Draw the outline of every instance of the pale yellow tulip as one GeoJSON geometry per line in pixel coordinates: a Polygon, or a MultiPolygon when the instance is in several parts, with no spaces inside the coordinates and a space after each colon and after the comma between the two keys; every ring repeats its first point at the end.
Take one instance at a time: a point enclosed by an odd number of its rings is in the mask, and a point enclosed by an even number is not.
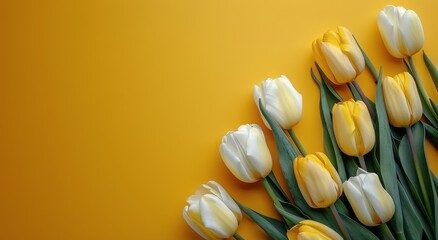
{"type": "Polygon", "coordinates": [[[318,152],[314,154],[309,154],[304,157],[300,156],[294,160],[294,172],[300,190],[308,205],[313,208],[325,208],[331,206],[339,197],[342,193],[342,184],[339,176],[336,170],[331,163],[327,156],[324,153],[318,152]]]}

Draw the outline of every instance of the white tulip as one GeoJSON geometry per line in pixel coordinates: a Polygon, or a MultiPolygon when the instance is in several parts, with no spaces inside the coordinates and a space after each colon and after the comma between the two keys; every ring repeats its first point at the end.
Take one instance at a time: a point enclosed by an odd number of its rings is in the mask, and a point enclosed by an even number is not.
{"type": "Polygon", "coordinates": [[[263,132],[259,126],[255,124],[247,124],[239,127],[237,131],[229,131],[223,138],[220,147],[220,154],[224,162],[235,177],[244,182],[251,183],[261,180],[269,174],[272,169],[272,158],[265,139],[263,132]]]}
{"type": "Polygon", "coordinates": [[[385,46],[392,56],[399,58],[411,56],[421,50],[424,44],[424,33],[420,19],[414,11],[403,8],[404,7],[388,5],[380,13],[378,17],[378,27],[385,46]]]}
{"type": "Polygon", "coordinates": [[[379,177],[374,173],[369,173],[359,168],[358,170],[357,176],[349,178],[349,180],[343,183],[344,192],[355,214],[361,223],[367,226],[376,226],[384,223],[390,220],[394,214],[395,210],[395,206],[392,198],[383,187],[380,182],[379,177]]]}
{"type": "Polygon", "coordinates": [[[223,239],[228,238],[234,235],[242,218],[242,214],[238,206],[228,193],[225,190],[221,185],[214,181],[210,181],[206,184],[202,184],[197,190],[194,195],[191,196],[187,199],[188,205],[183,208],[183,217],[191,228],[205,239],[223,239]]]}
{"type": "MultiPolygon", "coordinates": [[[[262,103],[268,112],[277,122],[283,129],[290,129],[300,121],[302,114],[302,96],[293,86],[286,76],[282,76],[276,79],[268,79],[262,82],[260,86],[255,85],[253,91],[254,99],[260,111],[259,100],[261,98],[262,103]]],[[[265,118],[261,115],[266,126],[271,129],[265,118]]]]}

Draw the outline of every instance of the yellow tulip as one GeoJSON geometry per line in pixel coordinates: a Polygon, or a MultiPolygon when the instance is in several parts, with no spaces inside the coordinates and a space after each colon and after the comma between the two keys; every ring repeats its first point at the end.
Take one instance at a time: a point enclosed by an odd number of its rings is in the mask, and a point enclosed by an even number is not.
{"type": "Polygon", "coordinates": [[[417,14],[411,10],[406,10],[404,7],[388,5],[379,14],[377,23],[383,41],[387,49],[391,55],[397,58],[402,58],[411,56],[421,50],[424,44],[424,34],[421,22],[417,14]]]}
{"type": "Polygon", "coordinates": [[[357,176],[349,178],[349,180],[343,183],[344,191],[347,198],[355,214],[361,223],[367,226],[376,226],[384,223],[390,220],[395,212],[395,206],[392,198],[381,184],[378,176],[374,173],[369,173],[359,168],[357,176]]]}
{"type": "Polygon", "coordinates": [[[311,220],[303,220],[298,224],[291,228],[287,233],[288,240],[319,240],[317,239],[326,240],[342,240],[343,238],[336,232],[332,229],[321,223],[311,220]]]}
{"type": "Polygon", "coordinates": [[[382,82],[382,88],[384,101],[390,124],[395,127],[405,127],[413,125],[420,120],[423,112],[420,98],[413,77],[407,72],[397,74],[394,78],[390,77],[385,77],[382,82]]]}
{"type": "Polygon", "coordinates": [[[339,176],[336,170],[331,163],[327,156],[324,153],[318,152],[314,154],[309,154],[304,157],[300,156],[294,160],[294,172],[300,190],[308,205],[313,208],[325,208],[331,206],[339,197],[342,193],[342,184],[339,176]]]}
{"type": "Polygon", "coordinates": [[[365,64],[364,58],[351,32],[346,27],[338,27],[338,32],[333,31],[329,31],[324,34],[322,38],[316,39],[313,43],[312,47],[317,63],[321,68],[325,74],[334,84],[339,85],[352,81],[364,70],[365,64]]]}
{"type": "Polygon", "coordinates": [[[364,102],[351,100],[346,101],[335,104],[332,109],[333,125],[336,141],[342,152],[350,156],[362,156],[371,151],[375,143],[375,134],[371,118],[367,108],[364,102]]]}
{"type": "Polygon", "coordinates": [[[235,234],[242,218],[242,214],[239,207],[232,198],[221,185],[214,181],[210,181],[206,184],[202,184],[195,193],[187,199],[188,205],[183,208],[183,216],[189,226],[197,233],[205,239],[213,240],[229,238],[235,234]]]}

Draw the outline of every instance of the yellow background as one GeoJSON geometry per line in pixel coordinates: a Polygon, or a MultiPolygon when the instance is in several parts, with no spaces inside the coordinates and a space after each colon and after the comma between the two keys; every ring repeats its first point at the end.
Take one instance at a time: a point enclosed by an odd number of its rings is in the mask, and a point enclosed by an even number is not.
{"type": "MultiPolygon", "coordinates": [[[[186,198],[202,183],[212,180],[220,182],[233,196],[246,205],[268,215],[277,217],[261,184],[243,184],[229,173],[219,156],[218,149],[223,134],[245,123],[262,123],[252,98],[252,87],[267,78],[286,75],[303,95],[304,106],[303,119],[294,129],[309,153],[323,150],[321,124],[319,118],[319,91],[308,73],[313,61],[311,42],[329,29],[343,24],[353,32],[376,66],[384,65],[384,75],[393,75],[404,70],[403,65],[386,52],[377,30],[376,15],[387,4],[401,5],[415,10],[421,16],[425,33],[425,49],[433,61],[438,64],[438,33],[436,29],[438,1],[367,1],[217,0],[76,1],[42,0],[38,1],[0,1],[0,20],[0,239],[201,239],[183,222],[182,213],[186,198]]],[[[262,231],[246,217],[239,228],[239,233],[247,239],[267,239],[262,231]]],[[[373,99],[375,87],[370,73],[366,70],[358,79],[366,94],[373,99]]],[[[420,54],[415,57],[431,97],[438,102],[438,94],[425,71],[420,54]]],[[[429,160],[436,170],[437,150],[428,144],[429,160]]],[[[275,146],[269,131],[263,126],[274,156],[275,146]]],[[[275,159],[274,170],[279,174],[279,166],[275,159]]],[[[345,88],[339,88],[343,95],[349,96],[345,88]]]]}

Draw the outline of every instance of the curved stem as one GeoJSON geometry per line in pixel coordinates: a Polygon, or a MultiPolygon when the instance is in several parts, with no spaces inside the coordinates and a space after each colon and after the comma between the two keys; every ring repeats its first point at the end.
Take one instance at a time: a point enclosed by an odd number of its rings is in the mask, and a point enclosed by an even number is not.
{"type": "Polygon", "coordinates": [[[294,129],[289,129],[288,132],[291,137],[293,141],[297,147],[302,156],[306,156],[307,154],[307,153],[299,140],[295,134],[293,130],[294,129]]]}
{"type": "Polygon", "coordinates": [[[362,100],[365,104],[366,105],[372,119],[375,120],[375,114],[368,99],[363,92],[356,80],[353,80],[353,86],[355,87],[359,94],[362,100]]]}
{"type": "Polygon", "coordinates": [[[347,240],[351,240],[351,238],[341,219],[339,214],[334,204],[333,203],[330,207],[330,209],[336,220],[338,225],[340,228],[344,236],[347,240]]]}
{"type": "Polygon", "coordinates": [[[367,168],[365,163],[364,156],[358,156],[360,166],[363,170],[367,171],[367,168]]]}
{"type": "MultiPolygon", "coordinates": [[[[268,182],[267,178],[263,178],[262,181],[263,184],[268,194],[272,200],[275,206],[284,210],[283,206],[282,205],[279,201],[269,183],[268,182]]],[[[293,226],[293,223],[292,223],[285,218],[285,221],[289,228],[293,226]]]]}
{"type": "Polygon", "coordinates": [[[424,86],[421,80],[412,57],[410,56],[409,55],[408,60],[409,64],[414,75],[414,79],[419,90],[425,101],[427,106],[431,112],[433,116],[436,120],[438,120],[438,116],[431,104],[430,99],[424,86]]]}
{"type": "Polygon", "coordinates": [[[383,229],[385,234],[389,239],[394,240],[396,239],[393,235],[386,223],[385,223],[381,225],[383,229]]]}
{"type": "Polygon", "coordinates": [[[236,232],[233,236],[235,238],[233,239],[239,240],[243,240],[245,239],[236,232]]]}
{"type": "Polygon", "coordinates": [[[429,215],[429,216],[433,216],[433,213],[430,201],[429,200],[425,184],[423,180],[423,174],[420,168],[418,158],[414,141],[412,129],[409,125],[406,129],[407,136],[410,148],[413,156],[413,160],[420,186],[420,189],[422,193],[426,209],[429,215]]]}

